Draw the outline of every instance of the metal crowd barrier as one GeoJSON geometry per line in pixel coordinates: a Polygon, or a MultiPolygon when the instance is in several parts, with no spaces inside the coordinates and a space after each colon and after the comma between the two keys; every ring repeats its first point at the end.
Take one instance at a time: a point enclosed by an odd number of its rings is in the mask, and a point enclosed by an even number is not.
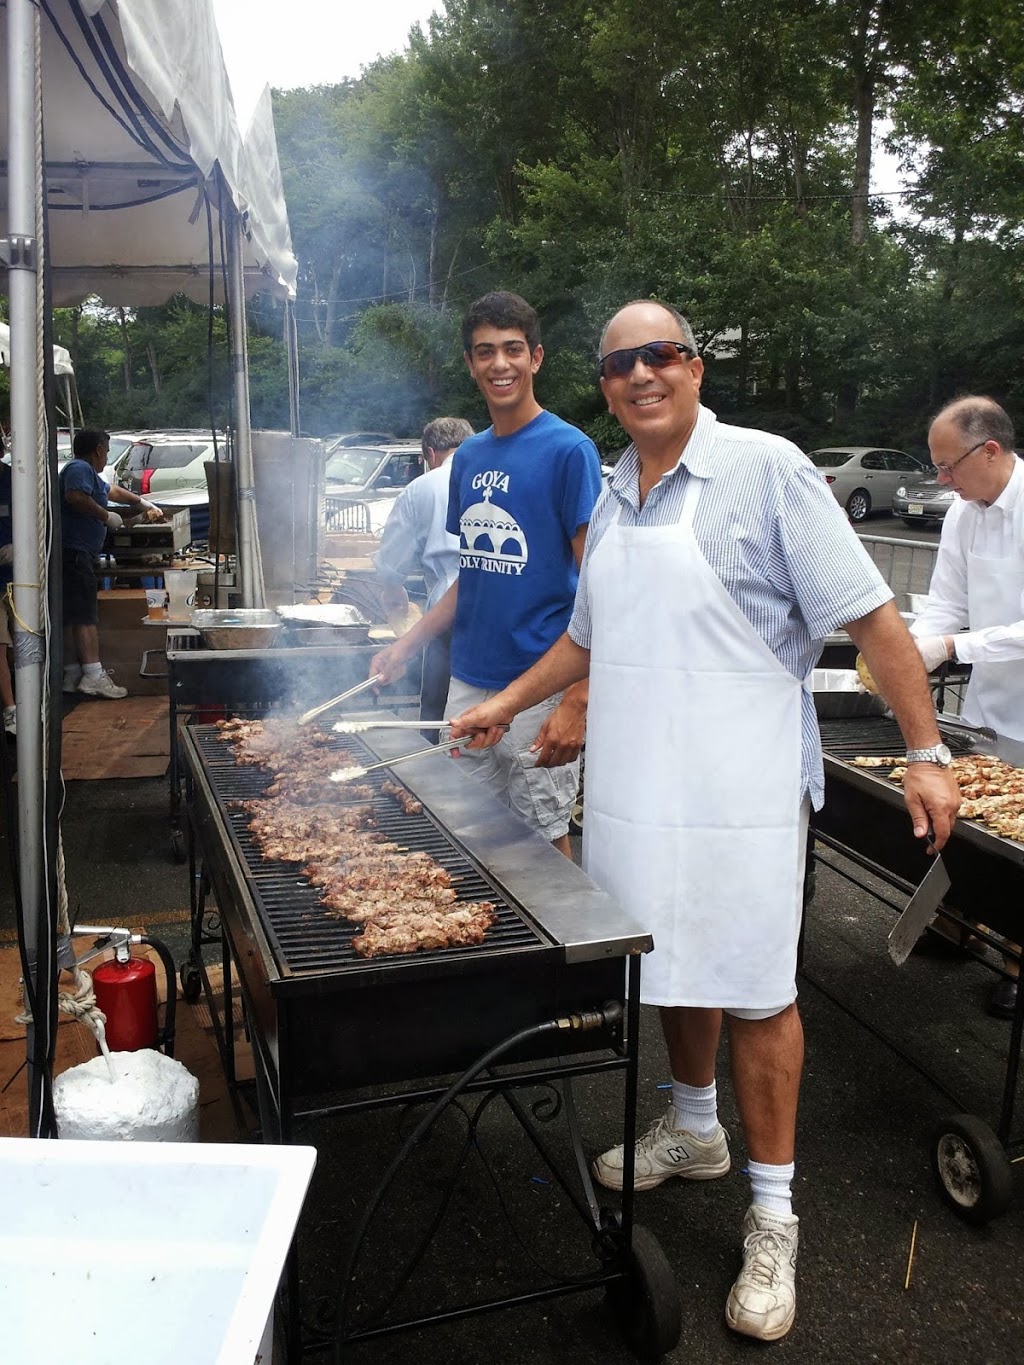
{"type": "MultiPolygon", "coordinates": [[[[914,597],[927,594],[938,550],[938,544],[907,539],[859,534],[859,538],[885,580],[895,594],[898,608],[905,612],[915,611],[914,597]]],[[[970,670],[963,667],[945,667],[932,679],[937,709],[944,714],[958,716],[961,711],[970,670]]]]}
{"type": "Polygon", "coordinates": [[[923,595],[927,593],[938,550],[938,544],[907,539],[859,534],[859,538],[885,580],[896,595],[898,608],[902,611],[912,611],[911,595],[923,595]]]}
{"type": "Polygon", "coordinates": [[[361,502],[329,497],[325,499],[326,513],[326,531],[333,532],[371,534],[370,510],[367,504],[361,502]]]}

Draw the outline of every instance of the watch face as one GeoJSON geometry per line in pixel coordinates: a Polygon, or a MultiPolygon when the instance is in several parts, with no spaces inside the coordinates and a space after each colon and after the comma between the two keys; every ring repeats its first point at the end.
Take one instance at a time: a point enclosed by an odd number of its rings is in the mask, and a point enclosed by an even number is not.
{"type": "Polygon", "coordinates": [[[936,758],[941,766],[949,766],[952,762],[952,753],[946,744],[940,743],[935,749],[936,758]]]}

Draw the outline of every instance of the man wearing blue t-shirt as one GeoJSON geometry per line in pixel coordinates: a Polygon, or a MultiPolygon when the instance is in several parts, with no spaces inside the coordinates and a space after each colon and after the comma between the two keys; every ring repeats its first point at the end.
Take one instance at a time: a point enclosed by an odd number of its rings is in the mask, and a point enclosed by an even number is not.
{"type": "MultiPolygon", "coordinates": [[[[376,656],[370,668],[385,684],[401,677],[410,659],[439,633],[451,628],[451,684],[446,714],[452,717],[489,698],[542,656],[566,628],[571,614],[587,527],[602,484],[597,449],[583,433],[540,407],[532,385],[544,357],[536,311],[515,293],[494,292],[473,303],[462,324],[466,363],[487,404],[492,426],[462,443],[452,460],[447,530],[460,538],[459,577],[445,595],[405,636],[376,656]]],[[[578,785],[579,754],[585,734],[586,686],[584,682],[520,714],[496,748],[463,753],[479,779],[568,856],[568,821],[578,785]]]]}

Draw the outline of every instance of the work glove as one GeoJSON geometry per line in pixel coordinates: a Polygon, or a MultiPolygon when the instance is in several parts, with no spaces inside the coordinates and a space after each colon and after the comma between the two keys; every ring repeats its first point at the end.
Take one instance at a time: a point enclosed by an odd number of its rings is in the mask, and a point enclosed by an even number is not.
{"type": "Polygon", "coordinates": [[[925,637],[914,637],[914,641],[920,653],[926,672],[931,673],[948,660],[949,653],[944,636],[927,636],[925,637]]]}
{"type": "Polygon", "coordinates": [[[145,518],[146,522],[151,523],[164,520],[164,514],[158,506],[151,502],[145,499],[140,499],[140,508],[145,518]]]}
{"type": "Polygon", "coordinates": [[[108,510],[106,514],[106,524],[109,530],[119,530],[124,526],[123,518],[116,512],[108,510]]]}
{"type": "Polygon", "coordinates": [[[13,560],[13,545],[9,543],[4,545],[0,545],[0,565],[4,566],[12,564],[13,560]]]}

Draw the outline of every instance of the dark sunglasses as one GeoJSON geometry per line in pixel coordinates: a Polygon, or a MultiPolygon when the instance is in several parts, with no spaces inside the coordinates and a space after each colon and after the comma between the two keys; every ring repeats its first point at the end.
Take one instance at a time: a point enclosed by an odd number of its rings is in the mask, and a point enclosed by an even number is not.
{"type": "Polygon", "coordinates": [[[642,346],[615,350],[601,357],[598,367],[599,376],[607,380],[614,378],[625,378],[631,375],[638,359],[648,368],[659,370],[683,363],[683,357],[694,358],[697,353],[687,345],[672,341],[653,341],[642,346]]]}

